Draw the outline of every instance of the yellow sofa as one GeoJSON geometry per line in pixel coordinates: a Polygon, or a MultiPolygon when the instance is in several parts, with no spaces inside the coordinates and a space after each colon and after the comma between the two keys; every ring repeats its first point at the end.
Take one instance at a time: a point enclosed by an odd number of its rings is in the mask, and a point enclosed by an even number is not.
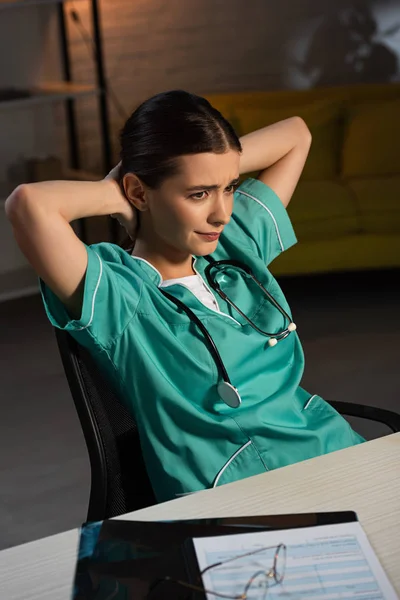
{"type": "Polygon", "coordinates": [[[313,137],[313,143],[303,174],[288,209],[300,243],[275,260],[271,269],[277,276],[337,271],[400,267],[400,84],[366,84],[351,86],[265,92],[253,92],[207,95],[208,100],[233,124],[239,136],[290,116],[299,115],[307,122],[313,137]]]}

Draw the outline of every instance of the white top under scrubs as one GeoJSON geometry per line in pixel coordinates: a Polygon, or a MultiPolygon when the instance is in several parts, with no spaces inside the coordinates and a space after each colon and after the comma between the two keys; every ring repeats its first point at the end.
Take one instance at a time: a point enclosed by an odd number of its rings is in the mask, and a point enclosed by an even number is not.
{"type": "MultiPolygon", "coordinates": [[[[53,325],[66,330],[92,353],[121,400],[137,420],[145,461],[156,496],[159,501],[251,476],[364,441],[334,409],[319,396],[305,391],[300,385],[304,367],[304,357],[297,331],[272,347],[268,345],[268,337],[258,332],[224,300],[210,290],[204,280],[204,270],[209,264],[204,257],[195,257],[193,266],[198,278],[163,282],[160,273],[147,261],[130,255],[115,244],[103,243],[87,247],[88,261],[81,318],[72,321],[60,300],[41,282],[43,298],[48,316],[53,325]],[[242,403],[238,408],[230,408],[219,397],[217,389],[221,376],[203,334],[182,309],[161,293],[159,286],[168,287],[168,293],[183,301],[201,320],[213,338],[232,382],[241,395],[242,403]],[[206,294],[199,288],[200,278],[208,289],[206,294]]],[[[297,242],[286,210],[274,192],[259,180],[247,179],[235,193],[233,213],[212,256],[216,260],[235,259],[246,263],[264,286],[290,315],[290,308],[277,282],[267,268],[273,259],[297,242]]],[[[283,317],[251,279],[232,269],[225,274],[221,288],[242,311],[262,330],[276,332],[287,326],[283,317]]],[[[132,456],[132,473],[136,459],[132,456]]]]}
{"type": "Polygon", "coordinates": [[[218,311],[219,309],[217,302],[213,295],[199,274],[177,278],[162,281],[159,287],[162,288],[166,288],[172,285],[180,284],[188,287],[192,292],[205,306],[218,311]]]}

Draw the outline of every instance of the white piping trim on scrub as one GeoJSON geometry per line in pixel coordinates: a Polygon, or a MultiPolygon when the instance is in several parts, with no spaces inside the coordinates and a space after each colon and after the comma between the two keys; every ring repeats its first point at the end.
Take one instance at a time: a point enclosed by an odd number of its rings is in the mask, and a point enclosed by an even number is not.
{"type": "Polygon", "coordinates": [[[310,398],[307,402],[303,409],[304,410],[306,410],[314,398],[318,396],[315,393],[314,395],[310,397],[310,398]]]}
{"type": "Polygon", "coordinates": [[[114,599],[116,595],[119,591],[119,583],[117,580],[115,589],[111,593],[105,600],[112,600],[113,597],[114,599]]]}
{"type": "MultiPolygon", "coordinates": [[[[235,319],[229,315],[225,313],[219,309],[217,310],[213,309],[206,305],[198,298],[201,303],[209,310],[216,313],[217,314],[228,318],[232,320],[241,327],[243,326],[235,319]]],[[[215,299],[215,297],[213,293],[210,289],[207,284],[202,277],[200,273],[196,270],[195,266],[197,259],[195,256],[193,264],[193,268],[197,275],[200,276],[206,288],[211,294],[215,299]]],[[[179,285],[185,285],[183,284],[176,284],[179,285]]]]}
{"type": "Polygon", "coordinates": [[[240,190],[237,192],[248,197],[252,199],[262,206],[269,214],[273,220],[276,232],[281,249],[282,253],[284,251],[284,247],[282,241],[279,230],[278,225],[274,216],[272,212],[259,200],[253,196],[247,193],[240,190]]]}
{"type": "MultiPolygon", "coordinates": [[[[239,322],[229,315],[219,310],[212,309],[202,302],[193,292],[189,287],[182,283],[174,283],[173,285],[180,285],[184,287],[190,291],[207,309],[217,314],[228,318],[234,321],[238,326],[243,327],[239,322]]],[[[159,288],[163,279],[161,274],[153,265],[143,258],[137,257],[131,255],[132,258],[136,260],[140,260],[144,262],[150,266],[158,275],[160,279],[157,285],[159,288]]],[[[194,267],[197,259],[194,257],[193,267],[197,275],[202,276],[198,272],[194,267]]],[[[203,280],[205,285],[212,295],[213,295],[211,291],[203,280]]],[[[168,285],[163,287],[169,287],[168,285]]]]}
{"type": "Polygon", "coordinates": [[[132,259],[140,261],[142,261],[152,268],[158,275],[160,279],[157,285],[158,287],[160,284],[163,280],[161,273],[149,262],[147,260],[140,257],[130,255],[132,259]]]}
{"type": "MultiPolygon", "coordinates": [[[[215,311],[213,312],[218,312],[218,314],[225,314],[218,309],[213,309],[206,304],[194,293],[192,288],[184,283],[180,282],[175,282],[165,285],[161,285],[160,287],[164,289],[177,285],[183,286],[184,287],[190,291],[203,305],[210,310],[215,311]]],[[[230,315],[225,315],[228,316],[230,315]]]]}
{"type": "MultiPolygon", "coordinates": [[[[238,325],[241,327],[241,324],[232,317],[223,312],[222,311],[213,309],[206,305],[198,296],[194,294],[193,290],[188,286],[182,283],[175,283],[170,285],[173,286],[171,285],[181,286],[187,289],[200,303],[208,310],[217,314],[218,315],[228,318],[232,320],[238,325]]],[[[170,286],[166,286],[164,287],[168,287],[170,286]]]]}
{"type": "Polygon", "coordinates": [[[92,307],[90,319],[86,326],[84,326],[78,329],[80,331],[85,329],[89,327],[91,324],[93,320],[94,314],[95,301],[97,293],[99,287],[103,272],[103,265],[101,260],[99,256],[96,252],[94,252],[96,255],[99,261],[100,265],[100,271],[97,283],[94,292],[92,300],[92,307]]]}
{"type": "Polygon", "coordinates": [[[233,460],[235,460],[237,456],[249,446],[252,442],[250,439],[249,441],[236,451],[222,468],[218,473],[216,477],[212,487],[215,488],[217,485],[220,478],[229,465],[231,464],[233,460]]]}

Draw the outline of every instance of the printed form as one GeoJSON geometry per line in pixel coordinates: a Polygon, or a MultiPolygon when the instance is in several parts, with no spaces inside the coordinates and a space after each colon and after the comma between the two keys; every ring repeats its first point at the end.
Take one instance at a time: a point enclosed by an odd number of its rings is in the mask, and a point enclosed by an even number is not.
{"type": "Polygon", "coordinates": [[[212,568],[202,575],[203,587],[213,593],[206,593],[207,600],[215,600],[220,593],[227,597],[239,597],[252,577],[258,573],[247,593],[248,600],[278,599],[313,600],[399,600],[358,521],[340,524],[222,536],[199,538],[193,540],[200,571],[213,564],[237,557],[242,557],[212,568]],[[273,569],[276,547],[280,544],[286,545],[286,558],[280,550],[276,564],[276,574],[278,579],[283,575],[281,583],[275,582],[273,569]],[[246,557],[241,555],[255,550],[259,551],[246,557]]]}

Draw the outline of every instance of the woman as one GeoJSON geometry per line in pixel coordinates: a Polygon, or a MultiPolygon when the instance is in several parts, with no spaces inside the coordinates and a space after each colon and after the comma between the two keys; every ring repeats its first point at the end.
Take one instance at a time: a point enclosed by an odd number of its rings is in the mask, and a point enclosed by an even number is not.
{"type": "Polygon", "coordinates": [[[296,241],[286,210],[304,165],[312,139],[304,122],[296,116],[238,139],[230,124],[204,99],[180,90],[157,95],[142,104],[130,117],[121,134],[121,167],[102,182],[46,182],[19,186],[7,200],[7,211],[20,247],[41,278],[41,288],[48,317],[53,325],[66,330],[91,352],[138,423],[144,456],[155,494],[160,501],[243,478],[356,444],[363,441],[329,404],[299,387],[304,365],[303,352],[283,293],[267,268],[273,259],[296,241]],[[132,254],[108,242],[87,247],[75,235],[69,223],[79,218],[111,214],[121,222],[135,242],[132,254]],[[213,260],[229,260],[242,261],[283,309],[279,311],[251,277],[237,267],[213,268],[222,290],[241,311],[211,289],[205,272],[213,260]],[[260,170],[259,178],[246,180],[235,192],[240,174],[260,170]],[[224,366],[217,359],[207,333],[211,336],[224,366]]]}

